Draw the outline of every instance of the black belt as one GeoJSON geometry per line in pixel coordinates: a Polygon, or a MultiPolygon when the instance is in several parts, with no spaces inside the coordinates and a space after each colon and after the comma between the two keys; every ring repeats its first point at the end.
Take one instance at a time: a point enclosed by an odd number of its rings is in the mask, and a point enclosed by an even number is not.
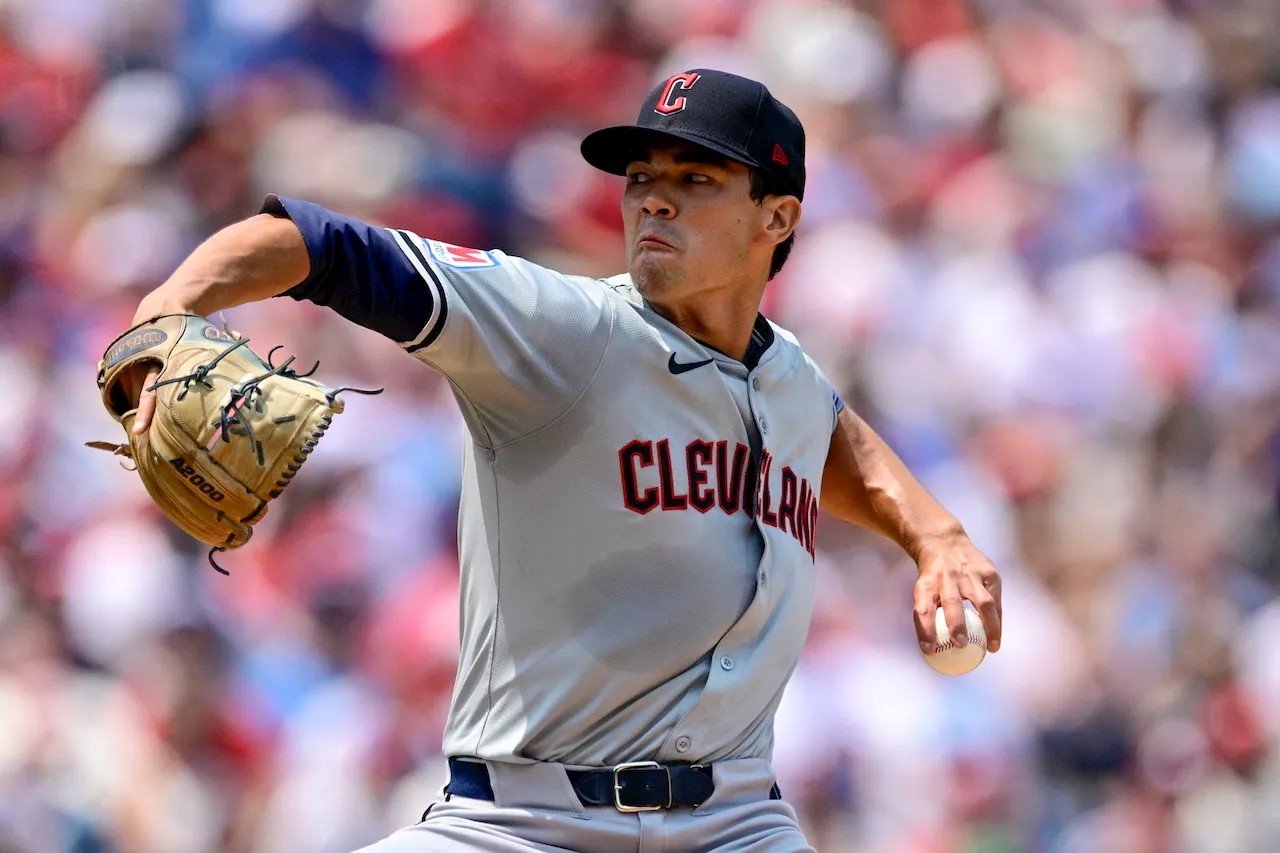
{"type": "MultiPolygon", "coordinates": [[[[681,806],[696,807],[709,799],[714,790],[712,767],[708,765],[662,765],[655,762],[635,762],[608,768],[589,770],[565,770],[570,782],[581,803],[586,806],[612,806],[623,812],[651,811],[681,806]]],[[[489,801],[495,800],[487,766],[479,761],[449,758],[450,779],[444,794],[489,801]]],[[[779,788],[775,784],[770,791],[770,799],[781,799],[779,788]]]]}

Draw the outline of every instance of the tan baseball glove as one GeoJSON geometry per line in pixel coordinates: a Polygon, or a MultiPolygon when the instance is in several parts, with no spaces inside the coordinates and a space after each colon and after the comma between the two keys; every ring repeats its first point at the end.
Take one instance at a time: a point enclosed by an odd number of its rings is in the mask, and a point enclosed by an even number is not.
{"type": "Polygon", "coordinates": [[[244,545],[274,499],[288,486],[344,404],[338,393],[356,389],[332,389],[307,378],[318,366],[301,375],[291,368],[292,356],[278,366],[262,359],[247,347],[248,340],[194,315],[162,315],[131,328],[110,345],[98,367],[97,382],[107,411],[124,427],[129,443],[89,442],[89,446],[131,458],[149,494],[168,517],[191,536],[211,546],[209,561],[221,572],[212,554],[244,545]],[[146,390],[156,389],[156,410],[146,431],[137,436],[131,432],[138,405],[120,386],[121,373],[139,362],[155,362],[162,368],[158,380],[146,390]]]}

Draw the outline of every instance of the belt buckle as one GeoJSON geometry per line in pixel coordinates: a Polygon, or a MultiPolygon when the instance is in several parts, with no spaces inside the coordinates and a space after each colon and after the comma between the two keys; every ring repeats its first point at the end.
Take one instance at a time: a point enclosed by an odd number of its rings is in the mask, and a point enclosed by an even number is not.
{"type": "Polygon", "coordinates": [[[645,761],[620,764],[614,767],[613,772],[614,778],[615,806],[618,811],[625,813],[632,813],[650,811],[656,811],[671,807],[673,797],[671,788],[670,769],[653,761],[645,761]],[[668,796],[666,805],[635,806],[625,805],[621,800],[622,785],[619,778],[623,772],[637,769],[662,769],[666,772],[668,792],[668,796]]]}

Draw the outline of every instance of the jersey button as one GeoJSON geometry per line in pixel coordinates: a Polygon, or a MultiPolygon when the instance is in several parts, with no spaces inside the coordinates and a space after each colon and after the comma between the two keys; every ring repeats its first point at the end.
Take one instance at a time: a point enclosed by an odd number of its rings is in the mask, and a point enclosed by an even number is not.
{"type": "Polygon", "coordinates": [[[768,430],[767,420],[763,417],[761,417],[759,423],[759,429],[762,434],[767,434],[768,430]]]}
{"type": "Polygon", "coordinates": [[[675,747],[678,752],[683,753],[687,752],[691,749],[692,743],[690,738],[686,736],[680,736],[675,742],[675,747]]]}
{"type": "Polygon", "coordinates": [[[758,393],[761,389],[761,383],[759,377],[753,379],[752,384],[753,389],[758,393]]]}
{"type": "Polygon", "coordinates": [[[721,657],[720,662],[721,668],[727,671],[734,669],[734,660],[729,656],[726,655],[721,657]]]}

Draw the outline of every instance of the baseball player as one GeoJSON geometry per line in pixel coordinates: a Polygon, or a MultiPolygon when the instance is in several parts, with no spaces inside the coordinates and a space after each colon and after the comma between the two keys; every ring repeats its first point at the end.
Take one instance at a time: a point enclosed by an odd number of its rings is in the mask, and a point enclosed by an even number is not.
{"type": "MultiPolygon", "coordinates": [[[[628,272],[603,280],[565,275],[499,251],[472,249],[354,220],[307,201],[269,195],[261,213],[211,236],[138,308],[138,319],[166,313],[201,314],[277,295],[312,301],[386,337],[449,378],[468,429],[460,510],[461,653],[444,746],[450,781],[419,822],[366,849],[367,853],[554,851],[810,851],[770,771],[774,711],[801,652],[810,618],[819,509],[892,538],[918,563],[913,618],[924,650],[935,644],[934,614],[941,605],[952,634],[964,642],[963,599],[981,613],[991,652],[1000,648],[1000,581],[993,566],[875,433],[848,408],[793,336],[757,313],[764,289],[786,259],[800,215],[805,183],[803,127],[758,81],[698,68],[673,76],[650,93],[635,125],[601,129],[585,138],[581,152],[593,166],[627,178],[622,199],[628,272]]],[[[129,380],[139,410],[134,429],[144,431],[155,405],[145,376],[129,380]]]]}

